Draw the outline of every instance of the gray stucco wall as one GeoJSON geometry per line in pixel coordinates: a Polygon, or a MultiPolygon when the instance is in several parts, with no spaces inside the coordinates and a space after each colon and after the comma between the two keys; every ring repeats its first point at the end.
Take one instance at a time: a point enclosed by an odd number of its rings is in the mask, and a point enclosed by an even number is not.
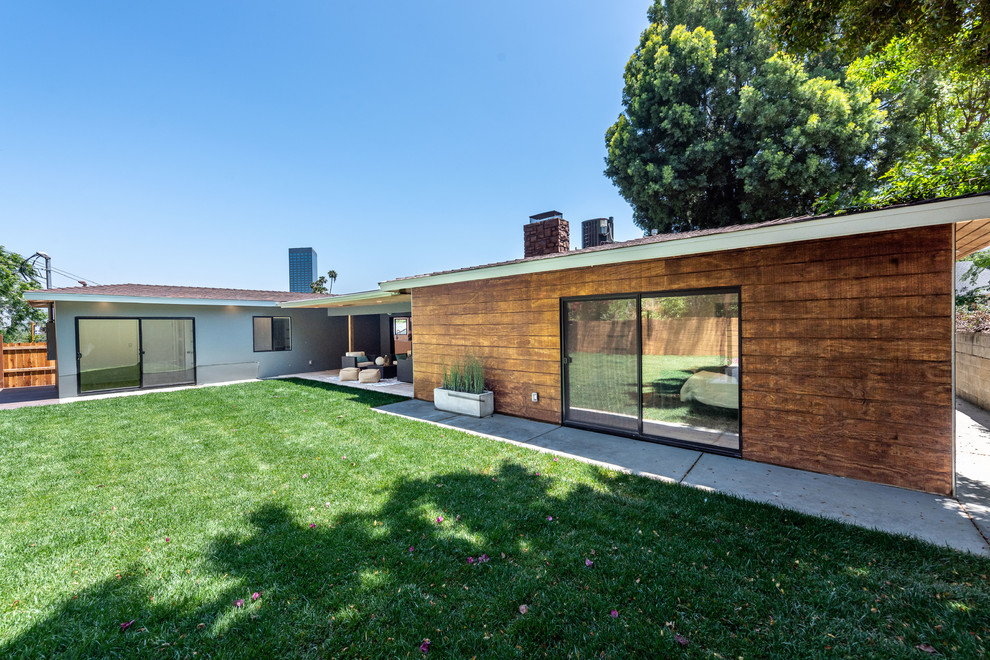
{"type": "Polygon", "coordinates": [[[328,317],[324,309],[283,309],[269,306],[253,307],[206,305],[138,304],[57,302],[55,306],[59,396],[65,398],[77,396],[76,317],[191,317],[195,319],[197,383],[203,384],[340,368],[340,358],[347,350],[347,317],[328,317]],[[292,318],[291,351],[253,352],[253,316],[288,316],[292,318]]]}

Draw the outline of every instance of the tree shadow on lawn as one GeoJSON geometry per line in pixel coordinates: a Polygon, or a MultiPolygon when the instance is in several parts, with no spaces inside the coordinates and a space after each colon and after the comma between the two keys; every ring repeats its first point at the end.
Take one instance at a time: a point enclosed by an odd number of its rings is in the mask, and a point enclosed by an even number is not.
{"type": "Polygon", "coordinates": [[[986,585],[977,584],[990,563],[918,543],[727,498],[592,468],[593,484],[575,483],[546,456],[547,468],[539,473],[508,461],[493,471],[461,471],[396,483],[383,507],[361,512],[361,502],[348,502],[348,512],[336,517],[313,512],[301,519],[282,504],[267,503],[248,515],[253,531],[247,535],[220,535],[208,543],[199,575],[234,578],[237,584],[203,597],[190,577],[186,594],[156,591],[154,570],[135,566],[60,604],[55,612],[0,648],[3,657],[70,656],[197,655],[419,657],[422,640],[431,639],[430,657],[503,657],[621,655],[843,655],[887,657],[912,651],[915,643],[954,646],[962,656],[984,651],[973,633],[984,634],[990,624],[986,585]],[[121,622],[135,621],[123,632],[121,622]]]}
{"type": "Polygon", "coordinates": [[[373,408],[408,400],[408,397],[391,394],[387,392],[368,389],[355,388],[337,384],[298,378],[277,379],[295,385],[349,395],[348,400],[373,408]]]}

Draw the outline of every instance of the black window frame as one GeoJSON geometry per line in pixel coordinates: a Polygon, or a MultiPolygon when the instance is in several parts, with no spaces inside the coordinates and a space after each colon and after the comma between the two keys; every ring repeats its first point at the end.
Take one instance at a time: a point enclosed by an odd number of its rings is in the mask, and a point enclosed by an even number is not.
{"type": "Polygon", "coordinates": [[[635,299],[637,306],[637,350],[640,357],[637,368],[638,384],[642,387],[642,316],[641,307],[643,298],[671,296],[687,296],[731,293],[737,296],[739,326],[737,344],[740,374],[744,373],[743,368],[742,349],[743,337],[742,292],[740,286],[698,288],[632,292],[559,297],[558,301],[560,333],[560,376],[562,400],[561,415],[561,425],[586,430],[631,438],[637,440],[737,458],[742,457],[744,444],[742,378],[739,378],[738,400],[739,404],[739,445],[737,449],[731,449],[642,433],[643,419],[641,396],[637,405],[639,410],[638,418],[639,430],[633,431],[566,419],[566,415],[570,402],[568,368],[569,360],[566,343],[568,303],[594,300],[635,299]]]}
{"type": "Polygon", "coordinates": [[[197,348],[196,317],[183,316],[102,316],[84,315],[74,317],[76,369],[76,388],[77,396],[86,396],[129,391],[147,390],[170,387],[189,387],[198,385],[198,361],[197,348]],[[139,385],[135,387],[130,387],[82,391],[82,375],[80,370],[81,350],[79,333],[80,321],[87,320],[134,320],[138,322],[139,380],[139,385]],[[144,385],[144,353],[142,320],[167,320],[190,321],[192,325],[193,378],[191,382],[176,384],[144,385]]]}
{"type": "Polygon", "coordinates": [[[269,316],[259,315],[252,317],[252,344],[253,352],[291,352],[292,348],[292,316],[269,316]],[[265,349],[258,349],[255,333],[256,331],[256,319],[268,319],[270,323],[269,328],[271,343],[271,348],[265,349]],[[285,319],[288,323],[288,347],[275,348],[275,319],[285,319]]]}

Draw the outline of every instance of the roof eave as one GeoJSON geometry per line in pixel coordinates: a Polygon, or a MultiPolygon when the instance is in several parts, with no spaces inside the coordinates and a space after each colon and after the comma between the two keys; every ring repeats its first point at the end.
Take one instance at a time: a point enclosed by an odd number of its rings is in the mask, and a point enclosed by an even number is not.
{"type": "Polygon", "coordinates": [[[24,296],[25,300],[40,303],[63,302],[107,303],[130,304],[191,305],[235,306],[256,307],[278,307],[278,301],[223,299],[185,298],[134,296],[127,296],[100,294],[93,295],[78,293],[54,293],[43,290],[26,292],[24,296]]]}
{"type": "Polygon", "coordinates": [[[522,260],[517,262],[382,282],[379,287],[384,291],[392,291],[453,283],[635,261],[674,257],[880,232],[990,218],[990,196],[982,195],[952,199],[928,204],[899,207],[846,215],[839,215],[694,237],[616,247],[604,250],[580,251],[529,261],[522,260]]]}
{"type": "Polygon", "coordinates": [[[284,308],[328,308],[354,306],[359,306],[384,302],[398,302],[403,293],[399,291],[389,291],[375,290],[304,300],[283,302],[278,305],[284,308]]]}

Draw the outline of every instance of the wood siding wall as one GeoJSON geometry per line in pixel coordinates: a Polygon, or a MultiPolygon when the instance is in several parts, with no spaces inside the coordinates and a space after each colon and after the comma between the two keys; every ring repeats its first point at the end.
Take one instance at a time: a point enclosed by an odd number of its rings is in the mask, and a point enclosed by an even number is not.
{"type": "Polygon", "coordinates": [[[0,335],[0,389],[6,388],[54,385],[56,381],[56,362],[47,358],[47,343],[19,343],[5,344],[0,335]]]}
{"type": "Polygon", "coordinates": [[[560,331],[559,302],[560,297],[740,286],[741,295],[742,456],[747,459],[944,494],[951,493],[953,481],[952,393],[953,227],[940,226],[660,260],[634,262],[413,289],[415,397],[432,401],[432,389],[439,385],[442,365],[472,354],[482,358],[498,412],[556,423],[561,421],[560,331]],[[533,391],[541,396],[536,404],[529,399],[533,391]]]}

